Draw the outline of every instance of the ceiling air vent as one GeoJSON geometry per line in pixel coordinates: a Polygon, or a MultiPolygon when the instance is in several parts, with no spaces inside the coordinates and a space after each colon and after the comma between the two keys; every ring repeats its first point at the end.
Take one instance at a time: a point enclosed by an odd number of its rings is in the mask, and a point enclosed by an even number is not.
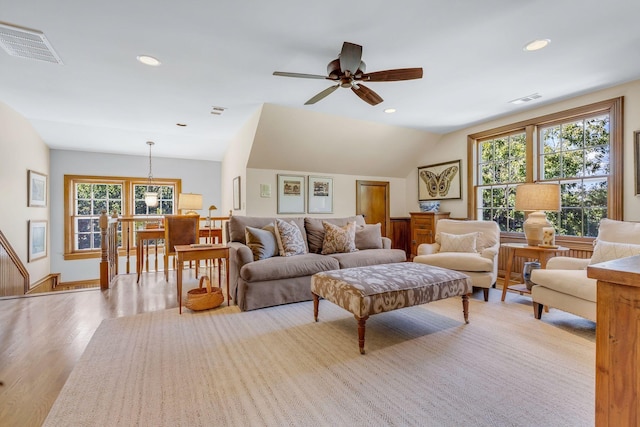
{"type": "Polygon", "coordinates": [[[11,25],[0,22],[0,45],[9,55],[24,58],[48,62],[52,63],[63,64],[62,60],[54,50],[50,43],[42,32],[38,31],[11,25]]]}

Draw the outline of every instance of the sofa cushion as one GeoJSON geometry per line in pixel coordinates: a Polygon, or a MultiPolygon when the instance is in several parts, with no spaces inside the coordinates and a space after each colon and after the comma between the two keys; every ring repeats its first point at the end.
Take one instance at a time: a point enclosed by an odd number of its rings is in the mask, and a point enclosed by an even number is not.
{"type": "Polygon", "coordinates": [[[640,222],[618,221],[605,218],[600,221],[599,225],[597,241],[605,240],[603,241],[635,244],[640,244],[640,222]]]}
{"type": "Polygon", "coordinates": [[[275,225],[273,223],[261,228],[256,228],[248,226],[245,229],[245,238],[247,246],[250,248],[253,254],[254,261],[268,258],[279,255],[279,249],[275,233],[275,225]]]}
{"type": "Polygon", "coordinates": [[[449,269],[461,271],[482,272],[492,272],[494,264],[492,259],[481,256],[479,253],[459,252],[440,252],[435,254],[421,255],[414,257],[413,261],[449,269]]]}
{"type": "MultiPolygon", "coordinates": [[[[271,223],[275,223],[276,218],[272,217],[234,216],[233,214],[230,218],[227,224],[228,230],[228,241],[233,242],[238,242],[246,244],[245,227],[250,226],[256,228],[262,228],[271,223]]],[[[285,219],[289,222],[294,221],[301,231],[306,246],[306,233],[304,227],[304,218],[300,217],[288,217],[283,219],[285,219]]]]}
{"type": "Polygon", "coordinates": [[[636,255],[640,255],[640,244],[618,243],[610,242],[602,240],[598,240],[595,247],[589,264],[593,264],[636,255]]]}
{"type": "Polygon", "coordinates": [[[400,249],[369,249],[348,253],[332,254],[325,257],[337,259],[340,269],[348,268],[391,263],[402,262],[406,262],[406,255],[404,251],[400,249]]]}
{"type": "Polygon", "coordinates": [[[531,281],[537,286],[543,286],[552,290],[596,303],[596,298],[597,280],[588,278],[586,270],[562,270],[534,269],[531,274],[531,281]]]}
{"type": "Polygon", "coordinates": [[[371,249],[382,249],[383,247],[381,231],[381,223],[371,224],[360,225],[356,227],[355,242],[356,247],[358,250],[371,249]]]}
{"type": "Polygon", "coordinates": [[[340,227],[327,222],[323,220],[323,226],[325,230],[325,234],[321,254],[325,255],[337,253],[347,253],[356,251],[355,240],[356,226],[355,221],[349,222],[346,226],[340,227]]]}
{"type": "Polygon", "coordinates": [[[286,257],[303,254],[307,253],[305,243],[301,231],[294,221],[288,222],[280,219],[276,219],[275,228],[276,232],[275,234],[278,245],[280,256],[286,257]]]}
{"type": "Polygon", "coordinates": [[[330,256],[325,256],[317,254],[306,254],[293,257],[274,257],[249,263],[243,266],[240,271],[240,277],[247,282],[256,282],[310,276],[318,272],[339,269],[339,265],[338,261],[330,256]]]}
{"type": "Polygon", "coordinates": [[[440,235],[440,252],[453,252],[476,253],[476,241],[478,236],[478,232],[474,232],[465,234],[453,234],[441,232],[440,235]]]}
{"type": "Polygon", "coordinates": [[[323,246],[325,230],[324,231],[323,221],[339,226],[345,226],[350,222],[355,221],[357,225],[364,225],[365,223],[362,215],[353,216],[344,218],[329,218],[325,219],[308,217],[304,218],[304,224],[308,246],[308,251],[311,253],[321,253],[323,246]]]}

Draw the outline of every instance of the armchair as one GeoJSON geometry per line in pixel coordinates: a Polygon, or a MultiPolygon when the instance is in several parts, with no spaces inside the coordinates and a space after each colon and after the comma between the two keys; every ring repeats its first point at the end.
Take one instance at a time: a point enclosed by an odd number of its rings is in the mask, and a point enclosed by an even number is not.
{"type": "Polygon", "coordinates": [[[488,301],[489,289],[495,284],[498,270],[498,255],[500,243],[500,229],[496,222],[472,220],[468,221],[443,219],[436,222],[436,243],[419,245],[416,256],[412,261],[459,271],[465,273],[472,279],[473,287],[483,288],[484,300],[488,301]]]}
{"type": "Polygon", "coordinates": [[[534,284],[531,291],[535,319],[541,319],[543,307],[547,306],[566,311],[596,322],[597,281],[587,277],[587,265],[640,254],[640,223],[611,220],[605,218],[600,221],[597,238],[594,242],[594,250],[591,259],[583,259],[559,256],[549,260],[545,270],[532,270],[531,280],[534,284]]]}

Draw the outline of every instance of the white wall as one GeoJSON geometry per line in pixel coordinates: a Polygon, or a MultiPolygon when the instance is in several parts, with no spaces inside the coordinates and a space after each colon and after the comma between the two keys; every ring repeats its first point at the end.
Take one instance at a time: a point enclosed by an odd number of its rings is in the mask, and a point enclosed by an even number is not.
{"type": "MultiPolygon", "coordinates": [[[[624,210],[624,219],[630,221],[640,221],[640,196],[635,196],[634,175],[634,158],[633,135],[634,130],[640,130],[640,80],[559,102],[528,110],[509,116],[493,120],[444,135],[437,144],[434,151],[424,152],[422,157],[418,159],[417,166],[432,164],[453,160],[462,159],[462,190],[463,198],[459,200],[443,201],[441,205],[441,211],[450,211],[453,217],[467,217],[467,163],[466,159],[467,135],[513,123],[613,98],[624,96],[623,110],[624,120],[624,192],[623,196],[624,210]]],[[[407,204],[409,210],[417,205],[417,168],[407,176],[407,204]]]]}
{"type": "MultiPolygon", "coordinates": [[[[0,213],[0,229],[7,239],[29,272],[31,285],[49,274],[51,247],[50,238],[48,238],[48,256],[28,263],[28,220],[49,220],[49,207],[28,207],[28,188],[27,184],[28,170],[33,170],[50,176],[49,167],[49,149],[42,140],[31,125],[24,117],[0,101],[0,187],[2,194],[0,213]]],[[[48,206],[50,206],[51,198],[50,190],[47,195],[48,206]]],[[[53,224],[49,221],[49,236],[53,224]]]]}
{"type": "MultiPolygon", "coordinates": [[[[60,150],[51,150],[51,223],[56,225],[51,228],[51,271],[62,273],[61,281],[69,282],[99,278],[99,260],[95,259],[64,261],[64,175],[120,176],[145,178],[148,174],[148,156],[131,156],[60,150]]],[[[202,217],[208,215],[208,207],[212,204],[220,208],[222,204],[221,185],[221,162],[163,158],[152,156],[154,178],[180,178],[182,182],[182,191],[203,194],[203,209],[200,213],[202,217]]],[[[219,209],[211,214],[217,216],[227,215],[223,210],[219,209]]],[[[134,257],[131,263],[135,263],[134,257]]]]}

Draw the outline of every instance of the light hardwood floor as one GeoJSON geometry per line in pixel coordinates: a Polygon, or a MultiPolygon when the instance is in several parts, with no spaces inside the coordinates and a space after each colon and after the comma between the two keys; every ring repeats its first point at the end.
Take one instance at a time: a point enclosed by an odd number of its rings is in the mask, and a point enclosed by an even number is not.
{"type": "MultiPolygon", "coordinates": [[[[109,290],[92,289],[36,295],[11,299],[0,299],[0,380],[3,384],[0,388],[0,426],[41,426],[70,373],[103,319],[135,315],[141,313],[177,307],[175,272],[171,274],[169,282],[165,282],[163,272],[144,273],[137,285],[136,274],[120,275],[109,290]]],[[[192,270],[184,273],[184,292],[198,285],[192,270]]]]}

